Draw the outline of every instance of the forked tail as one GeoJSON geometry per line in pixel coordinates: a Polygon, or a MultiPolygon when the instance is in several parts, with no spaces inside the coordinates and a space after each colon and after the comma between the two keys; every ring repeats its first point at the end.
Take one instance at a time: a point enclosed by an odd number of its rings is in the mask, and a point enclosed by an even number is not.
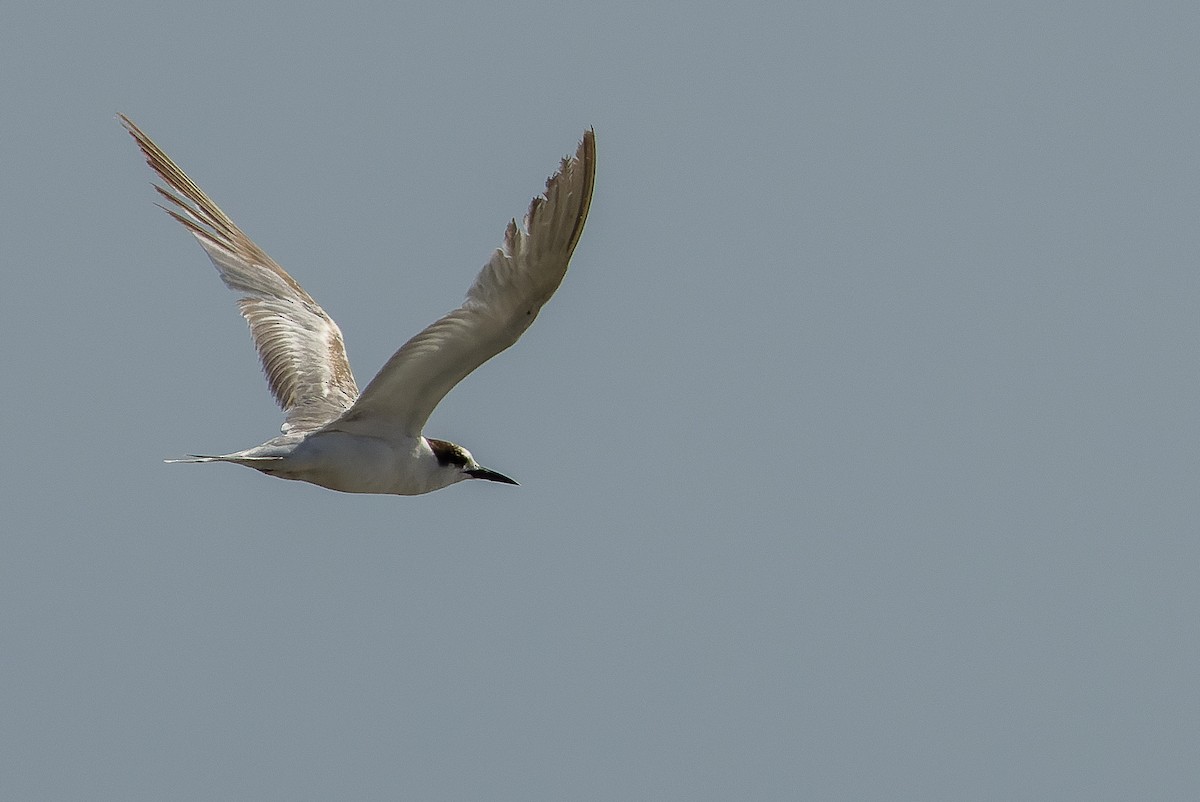
{"type": "Polygon", "coordinates": [[[267,463],[282,460],[280,456],[263,456],[255,457],[240,455],[225,455],[219,456],[197,455],[189,455],[185,458],[165,459],[164,462],[169,464],[194,463],[227,462],[254,467],[267,463]]]}

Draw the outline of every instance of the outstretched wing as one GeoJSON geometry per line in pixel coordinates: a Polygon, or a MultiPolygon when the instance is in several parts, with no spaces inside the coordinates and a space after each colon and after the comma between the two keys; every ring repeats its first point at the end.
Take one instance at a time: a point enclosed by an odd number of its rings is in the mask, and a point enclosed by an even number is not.
{"type": "Polygon", "coordinates": [[[532,201],[522,229],[513,219],[506,229],[502,248],[497,249],[468,291],[464,305],[441,318],[404,344],[388,361],[349,410],[325,428],[382,437],[419,435],[432,410],[457,383],[493,356],[513,345],[532,323],[539,311],[560,285],[585,223],[592,195],[596,163],[594,131],[587,130],[573,158],[564,158],[558,172],[547,180],[545,193],[532,201]]]}
{"type": "Polygon", "coordinates": [[[117,115],[137,143],[150,166],[167,185],[154,187],[169,204],[160,207],[192,232],[211,259],[226,286],[241,294],[238,305],[249,326],[270,390],[285,413],[283,433],[314,431],[349,408],[359,394],[346,355],[339,327],[282,267],[257,246],[161,149],[126,116],[117,115]]]}

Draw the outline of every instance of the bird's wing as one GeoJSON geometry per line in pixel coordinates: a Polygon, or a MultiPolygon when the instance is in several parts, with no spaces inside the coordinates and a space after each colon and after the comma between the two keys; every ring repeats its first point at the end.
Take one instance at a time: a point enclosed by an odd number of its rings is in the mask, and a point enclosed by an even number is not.
{"type": "Polygon", "coordinates": [[[405,343],[387,362],[356,401],[341,417],[327,425],[326,429],[384,437],[418,435],[437,404],[462,379],[493,356],[513,345],[532,323],[539,311],[560,285],[585,223],[592,195],[596,162],[594,132],[587,130],[573,158],[563,158],[559,171],[547,180],[545,193],[532,201],[521,229],[513,219],[506,229],[502,247],[497,249],[471,286],[462,306],[441,318],[405,343]]]}
{"type": "Polygon", "coordinates": [[[315,430],[348,409],[358,395],[339,327],[288,273],[251,240],[146,134],[124,115],[118,117],[136,141],[148,163],[168,187],[154,186],[168,204],[160,207],[193,233],[212,261],[226,286],[241,294],[237,305],[248,323],[270,390],[285,413],[284,434],[315,430]]]}

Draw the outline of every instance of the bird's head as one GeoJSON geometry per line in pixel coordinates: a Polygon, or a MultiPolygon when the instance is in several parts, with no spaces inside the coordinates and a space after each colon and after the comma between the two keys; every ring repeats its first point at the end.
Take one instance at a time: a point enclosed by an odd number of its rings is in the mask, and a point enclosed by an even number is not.
{"type": "Polygon", "coordinates": [[[467,479],[484,479],[507,484],[518,485],[516,481],[499,473],[481,466],[465,448],[449,442],[430,438],[426,438],[440,468],[452,473],[451,483],[467,479]]]}

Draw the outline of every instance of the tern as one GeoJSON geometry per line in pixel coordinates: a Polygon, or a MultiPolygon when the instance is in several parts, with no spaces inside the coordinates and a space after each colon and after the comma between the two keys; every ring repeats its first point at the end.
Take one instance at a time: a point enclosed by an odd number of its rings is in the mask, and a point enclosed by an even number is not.
{"type": "Polygon", "coordinates": [[[462,305],[425,328],[398,349],[360,394],[353,377],[339,327],[301,286],[254,242],[129,118],[117,115],[165,186],[154,187],[167,203],[159,206],[197,238],[228,288],[240,294],[238,306],[249,327],[271,392],[285,414],[281,435],[253,448],[222,455],[196,455],[167,462],[234,463],[283,479],[296,480],[347,493],[420,495],[472,478],[516,485],[516,481],[480,465],[468,450],[454,443],[424,436],[422,430],[435,407],[455,385],[486,361],[517,342],[561,283],[585,224],[593,191],[596,157],[593,129],[585,131],[573,157],[564,158],[541,195],[533,199],[521,227],[511,219],[499,246],[473,282],[462,305]]]}

